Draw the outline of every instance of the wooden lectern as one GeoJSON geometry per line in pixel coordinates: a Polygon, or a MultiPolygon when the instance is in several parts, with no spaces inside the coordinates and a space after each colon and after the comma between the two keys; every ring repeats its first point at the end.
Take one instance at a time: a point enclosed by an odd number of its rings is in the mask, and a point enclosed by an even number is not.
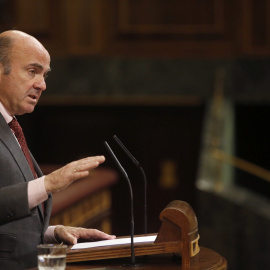
{"type": "MultiPolygon", "coordinates": [[[[181,201],[173,201],[161,212],[160,217],[162,224],[160,229],[154,242],[140,243],[135,243],[134,246],[135,256],[151,255],[158,254],[174,254],[181,257],[181,270],[194,269],[213,269],[227,269],[227,262],[222,256],[208,249],[202,248],[202,255],[204,258],[200,257],[200,248],[198,244],[199,239],[197,218],[191,206],[185,202],[181,201]],[[213,263],[205,264],[205,260],[211,256],[216,258],[213,263]],[[203,262],[201,265],[200,261],[203,262]]],[[[69,249],[67,256],[67,263],[76,262],[99,260],[119,258],[131,256],[131,249],[130,244],[125,244],[121,245],[107,246],[102,247],[92,248],[73,250],[69,249]]]]}

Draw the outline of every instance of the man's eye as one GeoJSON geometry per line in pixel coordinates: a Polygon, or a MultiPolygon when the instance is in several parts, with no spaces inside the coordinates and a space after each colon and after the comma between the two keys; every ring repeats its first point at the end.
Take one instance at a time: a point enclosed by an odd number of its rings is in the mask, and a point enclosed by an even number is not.
{"type": "Polygon", "coordinates": [[[36,73],[34,69],[32,69],[28,71],[31,75],[34,75],[36,73]]]}

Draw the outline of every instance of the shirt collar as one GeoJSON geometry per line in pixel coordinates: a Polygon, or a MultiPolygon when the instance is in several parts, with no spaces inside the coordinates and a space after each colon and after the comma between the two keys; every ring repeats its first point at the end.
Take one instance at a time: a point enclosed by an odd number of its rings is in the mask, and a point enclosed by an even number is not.
{"type": "Polygon", "coordinates": [[[0,112],[3,116],[7,123],[11,122],[13,118],[8,112],[4,106],[1,102],[0,100],[0,112]]]}

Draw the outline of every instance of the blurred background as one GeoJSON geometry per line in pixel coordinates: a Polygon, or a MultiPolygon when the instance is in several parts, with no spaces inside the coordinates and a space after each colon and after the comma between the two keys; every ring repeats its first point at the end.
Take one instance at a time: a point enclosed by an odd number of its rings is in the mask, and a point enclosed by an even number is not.
{"type": "Polygon", "coordinates": [[[103,145],[105,139],[109,143],[129,175],[134,191],[135,234],[143,234],[143,179],[139,171],[114,142],[112,136],[117,135],[138,160],[144,169],[148,182],[148,233],[158,232],[160,226],[159,213],[173,200],[187,201],[197,213],[200,238],[199,244],[217,251],[226,258],[230,269],[269,269],[270,235],[270,183],[269,126],[270,110],[270,0],[237,0],[233,1],[217,0],[75,0],[0,0],[0,31],[15,29],[25,31],[40,40],[51,54],[51,65],[52,71],[47,80],[47,88],[33,114],[20,117],[31,150],[45,173],[76,159],[90,155],[105,154],[107,162],[90,175],[89,179],[76,183],[61,194],[55,196],[52,223],[96,227],[119,236],[128,235],[130,231],[130,208],[128,187],[103,145]]]}

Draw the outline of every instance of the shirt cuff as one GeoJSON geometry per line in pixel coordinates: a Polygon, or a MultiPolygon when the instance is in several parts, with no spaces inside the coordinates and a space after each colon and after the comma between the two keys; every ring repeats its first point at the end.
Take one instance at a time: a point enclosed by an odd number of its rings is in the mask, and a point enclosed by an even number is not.
{"type": "Polygon", "coordinates": [[[46,231],[44,235],[44,243],[48,243],[46,244],[53,243],[57,243],[59,242],[55,239],[54,235],[54,231],[56,226],[49,226],[46,231]]]}
{"type": "Polygon", "coordinates": [[[30,210],[37,206],[39,204],[43,202],[48,199],[48,195],[45,188],[44,180],[45,176],[43,176],[39,178],[31,181],[28,184],[28,201],[30,210]]]}

